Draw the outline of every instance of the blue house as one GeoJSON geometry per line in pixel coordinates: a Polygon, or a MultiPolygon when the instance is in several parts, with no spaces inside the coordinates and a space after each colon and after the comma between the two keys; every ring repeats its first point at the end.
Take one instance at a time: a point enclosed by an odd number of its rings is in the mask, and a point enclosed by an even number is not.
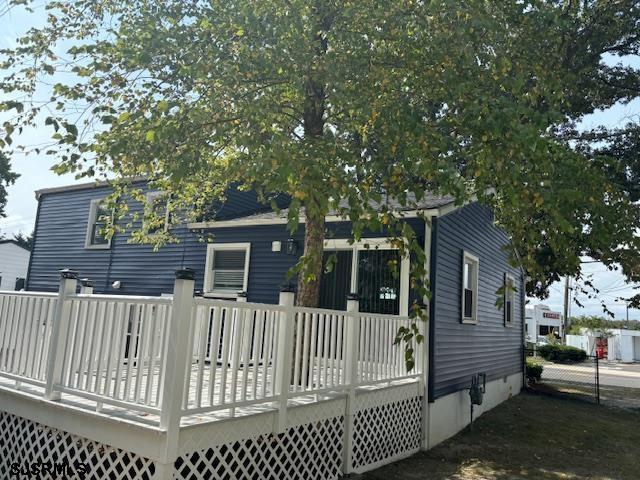
{"type": "MultiPolygon", "coordinates": [[[[286,210],[277,213],[259,203],[254,192],[232,191],[212,220],[179,226],[173,232],[180,242],[167,245],[156,252],[148,245],[130,244],[128,234],[118,234],[108,241],[100,235],[100,203],[110,192],[110,186],[92,183],[39,191],[34,245],[29,268],[27,291],[55,291],[58,287],[58,270],[71,267],[93,281],[97,293],[159,296],[172,292],[174,271],[185,266],[196,270],[196,287],[205,296],[235,300],[239,292],[245,292],[249,302],[277,304],[280,288],[289,282],[287,274],[302,253],[304,221],[293,236],[287,229],[286,210]]],[[[413,228],[428,254],[431,293],[428,335],[428,396],[430,404],[426,441],[431,447],[460,430],[468,421],[468,389],[472,375],[481,372],[487,375],[487,395],[481,410],[490,408],[519,391],[522,381],[522,344],[524,324],[524,274],[510,263],[510,240],[495,224],[490,209],[477,203],[457,207],[450,197],[426,196],[415,211],[404,212],[407,223],[413,228]],[[514,288],[506,288],[504,308],[496,304],[497,292],[507,285],[514,288]]],[[[406,315],[415,296],[409,281],[410,259],[401,257],[381,232],[368,232],[360,242],[349,244],[350,224],[341,218],[329,216],[324,256],[335,255],[336,267],[321,279],[321,308],[344,310],[348,292],[358,292],[361,312],[406,315]],[[388,262],[395,259],[400,267],[397,275],[389,271],[388,262]]]]}

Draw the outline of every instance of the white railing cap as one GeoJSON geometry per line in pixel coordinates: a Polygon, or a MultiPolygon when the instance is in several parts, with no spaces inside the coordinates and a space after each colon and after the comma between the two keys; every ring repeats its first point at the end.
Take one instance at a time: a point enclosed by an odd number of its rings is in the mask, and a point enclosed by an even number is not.
{"type": "Polygon", "coordinates": [[[145,303],[170,304],[174,301],[172,298],[152,296],[115,295],[101,294],[75,294],[67,296],[67,299],[89,301],[93,300],[100,301],[106,301],[134,303],[145,303]]]}

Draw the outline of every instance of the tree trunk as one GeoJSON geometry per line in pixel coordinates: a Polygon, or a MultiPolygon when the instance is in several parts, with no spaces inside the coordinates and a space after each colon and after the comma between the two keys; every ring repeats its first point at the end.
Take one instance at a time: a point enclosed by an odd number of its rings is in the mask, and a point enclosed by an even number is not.
{"type": "Polygon", "coordinates": [[[325,219],[323,214],[315,208],[306,207],[305,212],[305,222],[304,255],[303,265],[298,278],[298,288],[297,303],[299,306],[312,307],[317,307],[319,303],[321,278],[323,265],[322,264],[325,233],[325,219]]]}

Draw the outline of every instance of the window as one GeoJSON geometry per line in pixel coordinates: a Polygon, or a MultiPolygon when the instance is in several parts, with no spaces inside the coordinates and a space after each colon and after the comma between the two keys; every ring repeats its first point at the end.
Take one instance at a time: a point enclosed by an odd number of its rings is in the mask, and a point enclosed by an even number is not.
{"type": "Polygon", "coordinates": [[[111,245],[111,240],[104,235],[104,231],[112,217],[112,212],[108,210],[108,209],[104,203],[104,199],[96,199],[91,201],[86,238],[85,247],[93,249],[108,249],[111,245]]]}
{"type": "Polygon", "coordinates": [[[514,307],[515,303],[515,282],[513,276],[507,273],[505,274],[504,289],[504,319],[505,325],[509,326],[513,324],[513,321],[515,309],[514,307]]]}
{"type": "Polygon", "coordinates": [[[478,281],[479,263],[479,259],[473,255],[467,252],[463,252],[462,273],[462,296],[461,301],[462,323],[477,323],[478,281]]]}
{"type": "Polygon", "coordinates": [[[145,217],[144,219],[146,223],[144,227],[145,231],[150,234],[168,231],[171,219],[168,205],[169,201],[168,194],[158,191],[148,192],[146,196],[145,213],[145,217]]]}
{"type": "Polygon", "coordinates": [[[207,265],[205,277],[205,293],[213,296],[232,297],[236,297],[239,292],[247,290],[248,284],[248,275],[250,255],[250,243],[229,243],[227,244],[209,244],[207,251],[207,265]]]}

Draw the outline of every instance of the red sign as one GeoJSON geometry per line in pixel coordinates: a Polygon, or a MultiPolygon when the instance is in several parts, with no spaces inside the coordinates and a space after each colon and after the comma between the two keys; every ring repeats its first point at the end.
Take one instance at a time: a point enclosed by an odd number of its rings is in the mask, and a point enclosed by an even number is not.
{"type": "Polygon", "coordinates": [[[543,317],[545,318],[556,319],[560,319],[560,315],[559,313],[551,312],[543,312],[543,317]]]}

